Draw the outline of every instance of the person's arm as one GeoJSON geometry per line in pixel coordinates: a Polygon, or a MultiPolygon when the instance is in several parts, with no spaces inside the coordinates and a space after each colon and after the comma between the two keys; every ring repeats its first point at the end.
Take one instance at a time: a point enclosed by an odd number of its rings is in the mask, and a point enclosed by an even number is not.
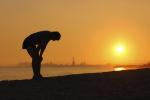
{"type": "Polygon", "coordinates": [[[44,51],[47,45],[47,43],[44,43],[40,45],[40,49],[41,47],[39,54],[40,57],[42,57],[44,51]]]}

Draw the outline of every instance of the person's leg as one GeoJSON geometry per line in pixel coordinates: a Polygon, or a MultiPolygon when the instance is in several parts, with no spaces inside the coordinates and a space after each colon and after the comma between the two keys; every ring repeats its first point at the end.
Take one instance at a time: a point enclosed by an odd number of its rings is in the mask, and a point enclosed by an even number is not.
{"type": "Polygon", "coordinates": [[[35,59],[36,65],[34,69],[36,70],[36,71],[38,78],[41,79],[43,78],[40,72],[41,68],[41,63],[43,59],[39,56],[39,51],[40,50],[36,49],[36,53],[37,57],[33,57],[37,59],[35,59]]]}
{"type": "Polygon", "coordinates": [[[42,61],[39,56],[35,57],[33,59],[33,69],[35,72],[35,76],[39,78],[43,76],[40,74],[41,66],[41,61],[42,61]]]}
{"type": "Polygon", "coordinates": [[[32,60],[32,67],[34,75],[33,78],[35,78],[35,79],[39,77],[40,75],[40,66],[39,62],[38,57],[33,57],[32,60]]]}
{"type": "Polygon", "coordinates": [[[36,49],[36,47],[31,47],[27,49],[27,50],[29,54],[32,58],[32,63],[33,75],[34,73],[33,79],[38,79],[42,77],[40,73],[41,61],[39,55],[39,50],[36,49]]]}
{"type": "Polygon", "coordinates": [[[42,76],[40,72],[41,68],[41,63],[42,61],[40,57],[37,57],[39,58],[35,61],[37,65],[36,65],[35,69],[37,73],[37,76],[40,78],[42,78],[42,76]]]}

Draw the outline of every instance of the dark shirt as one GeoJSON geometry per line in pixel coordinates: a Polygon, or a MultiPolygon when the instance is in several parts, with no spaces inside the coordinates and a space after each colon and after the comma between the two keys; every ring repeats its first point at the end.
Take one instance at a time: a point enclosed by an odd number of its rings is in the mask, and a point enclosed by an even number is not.
{"type": "Polygon", "coordinates": [[[47,31],[39,31],[41,32],[37,32],[30,35],[26,38],[25,39],[23,42],[22,48],[25,49],[27,49],[29,47],[35,47],[37,45],[46,45],[49,41],[51,38],[52,37],[51,32],[47,31]]]}

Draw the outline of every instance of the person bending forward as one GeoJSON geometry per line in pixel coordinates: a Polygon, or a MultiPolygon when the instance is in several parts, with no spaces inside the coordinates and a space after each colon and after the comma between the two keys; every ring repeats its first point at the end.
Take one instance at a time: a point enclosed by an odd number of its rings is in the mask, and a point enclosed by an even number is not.
{"type": "Polygon", "coordinates": [[[60,40],[61,35],[60,34],[60,33],[56,31],[52,32],[48,31],[39,31],[41,32],[37,32],[30,35],[26,38],[25,39],[23,42],[22,48],[27,50],[28,54],[31,56],[32,60],[32,66],[33,72],[34,76],[33,74],[33,79],[38,80],[43,78],[41,74],[40,73],[41,63],[43,59],[43,57],[42,56],[45,49],[49,41],[51,40],[55,41],[56,40],[60,40]]]}

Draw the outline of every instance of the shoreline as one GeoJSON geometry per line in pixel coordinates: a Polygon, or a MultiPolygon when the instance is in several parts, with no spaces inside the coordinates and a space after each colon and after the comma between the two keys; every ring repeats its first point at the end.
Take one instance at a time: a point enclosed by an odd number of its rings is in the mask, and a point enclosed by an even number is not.
{"type": "Polygon", "coordinates": [[[115,72],[116,71],[99,73],[94,73],[78,74],[61,76],[53,77],[46,77],[45,79],[37,81],[28,79],[29,80],[21,80],[5,81],[1,81],[0,84],[0,100],[28,100],[51,100],[49,99],[56,100],[62,100],[66,99],[71,100],[110,100],[115,99],[119,100],[124,99],[128,100],[131,99],[139,99],[150,98],[150,69],[148,68],[144,68],[146,69],[128,70],[121,71],[115,72]]]}

